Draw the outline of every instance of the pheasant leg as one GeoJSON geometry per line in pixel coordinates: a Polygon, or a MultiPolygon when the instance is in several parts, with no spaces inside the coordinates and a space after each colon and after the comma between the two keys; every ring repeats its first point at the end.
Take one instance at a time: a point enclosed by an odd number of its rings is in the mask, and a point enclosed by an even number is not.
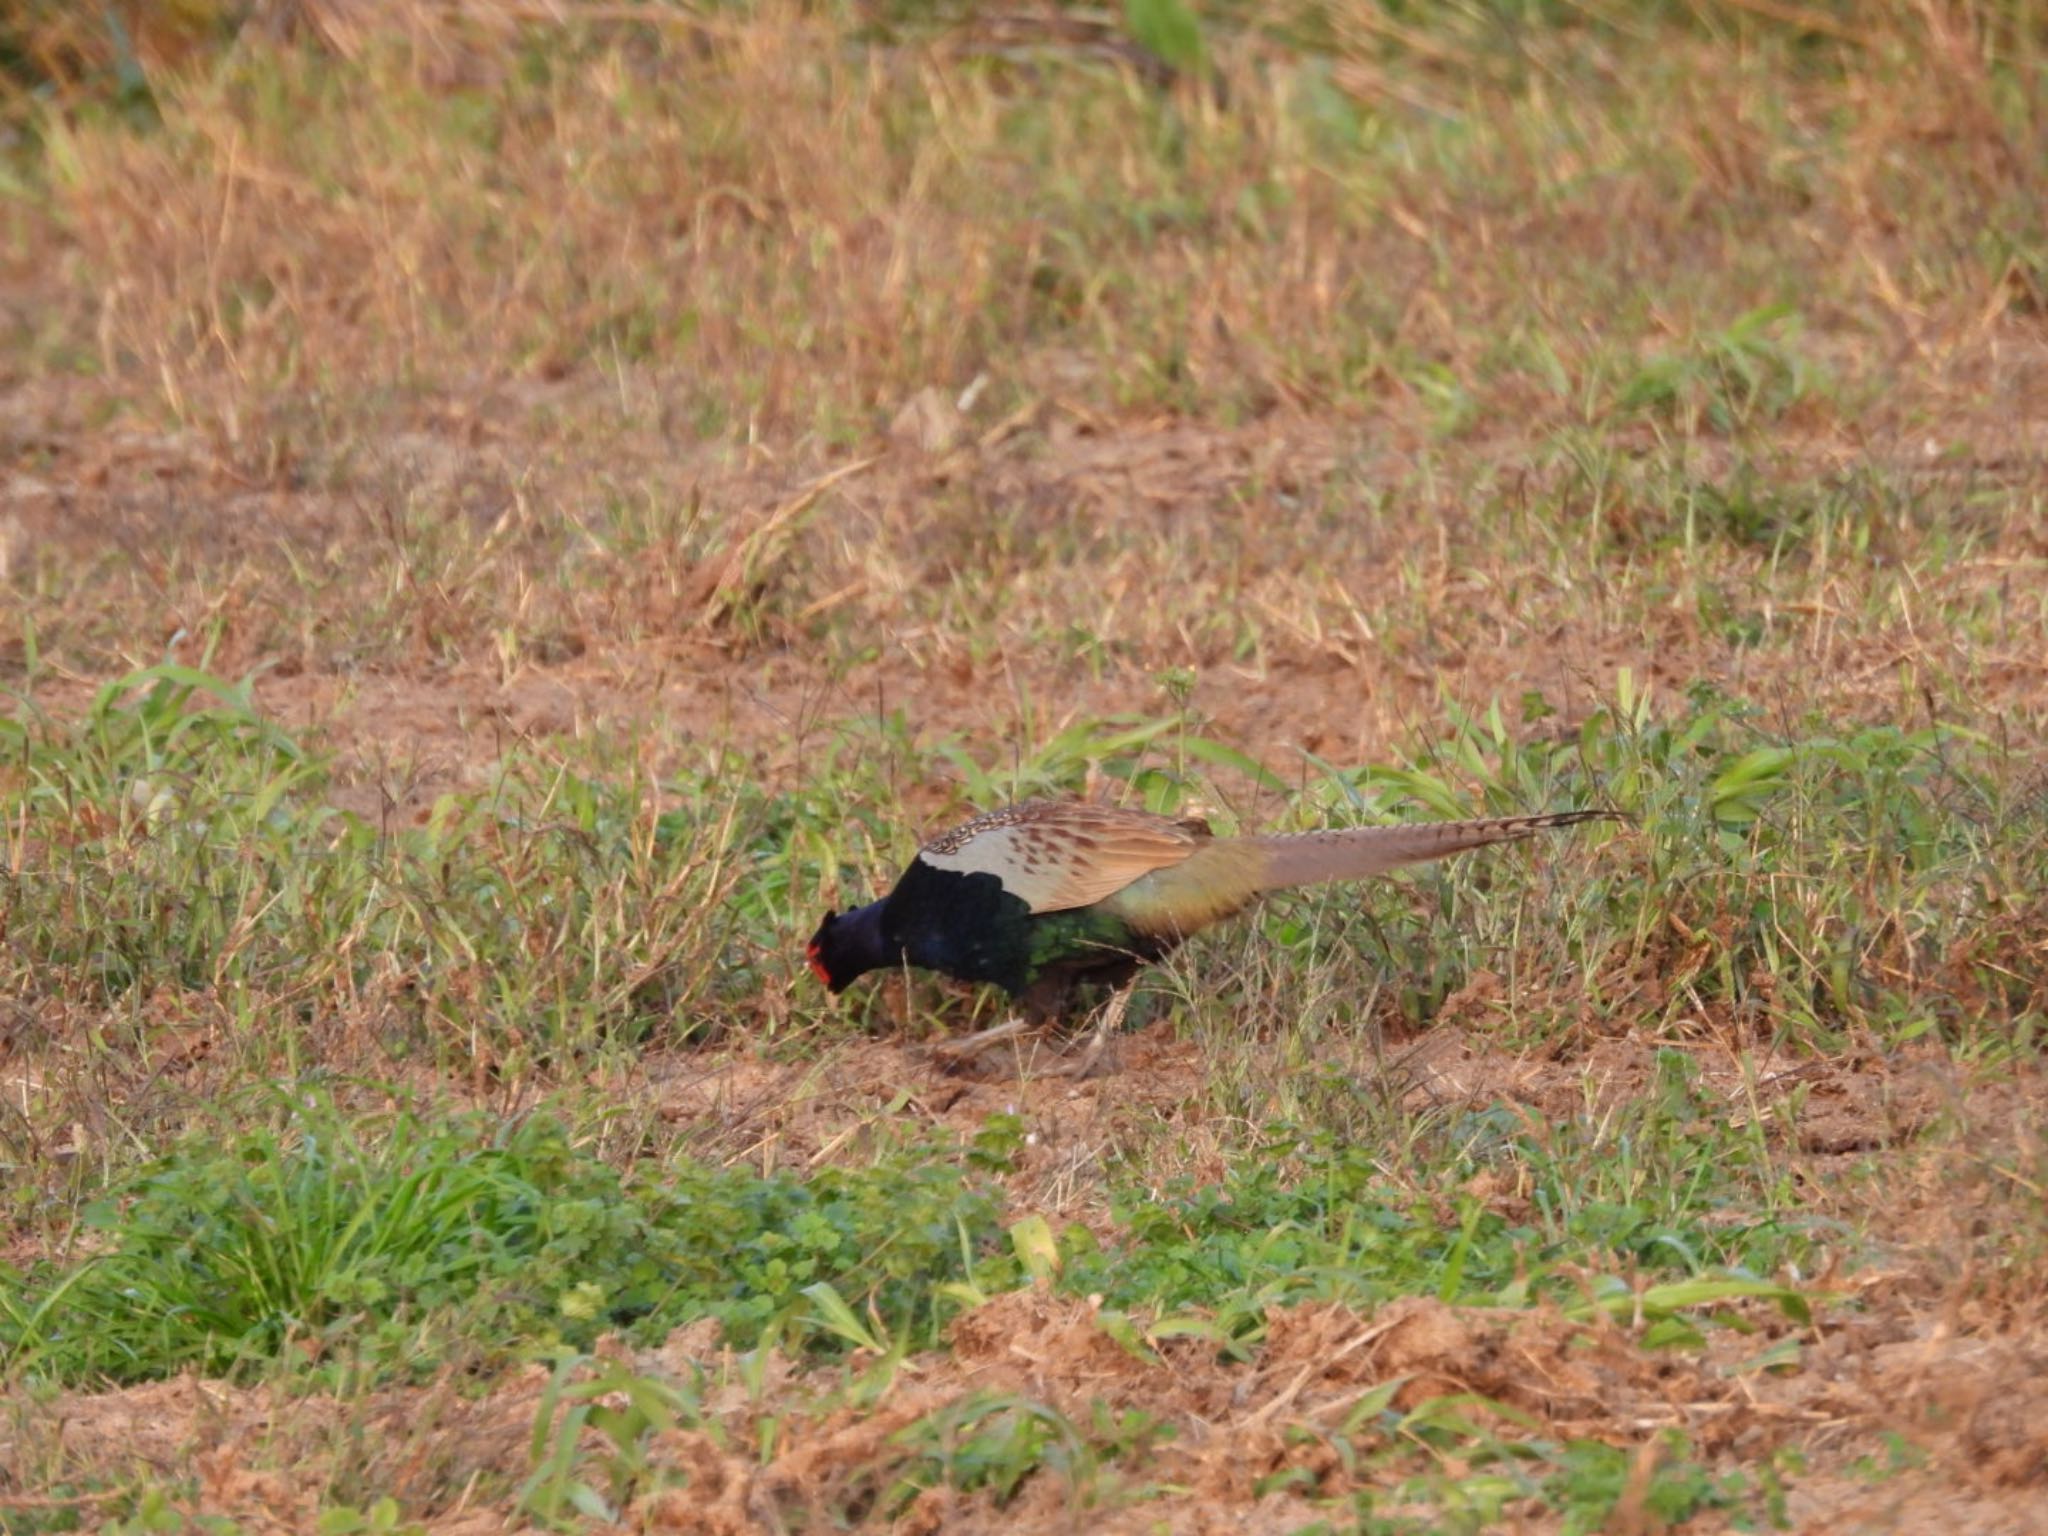
{"type": "Polygon", "coordinates": [[[1068,1059],[1050,1070],[1052,1075],[1069,1076],[1079,1080],[1093,1075],[1109,1039],[1121,1025],[1135,990],[1135,982],[1127,982],[1116,990],[1100,1011],[1095,1029],[1091,1033],[1087,1044],[1078,1057],[1068,1059]]]}
{"type": "Polygon", "coordinates": [[[952,1068],[962,1067],[994,1046],[1013,1039],[1034,1027],[1030,1021],[1018,1016],[1013,1016],[998,1024],[971,1035],[937,1044],[932,1049],[933,1057],[942,1065],[952,1068]]]}

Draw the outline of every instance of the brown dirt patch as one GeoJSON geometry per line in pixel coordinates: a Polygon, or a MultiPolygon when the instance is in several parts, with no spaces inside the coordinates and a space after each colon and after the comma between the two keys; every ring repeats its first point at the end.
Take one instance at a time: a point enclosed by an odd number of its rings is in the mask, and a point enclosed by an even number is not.
{"type": "Polygon", "coordinates": [[[1525,1105],[1549,1120],[1596,1116],[1640,1100],[1658,1079],[1660,1058],[1673,1051],[1684,1054],[1697,1089],[1726,1104],[1726,1119],[1738,1125],[1762,1115],[1778,1140],[1787,1133],[1769,1111],[1797,1095],[1790,1138],[1803,1153],[1845,1154],[1898,1145],[1927,1127],[1944,1109],[1958,1104],[1961,1088],[1954,1067],[1938,1049],[1824,1059],[1782,1051],[1746,1052],[1719,1043],[1632,1035],[1581,1042],[1580,1048],[1505,1054],[1480,1034],[1448,1022],[1416,1036],[1395,1062],[1410,1109],[1502,1100],[1525,1105]]]}
{"type": "MultiPolygon", "coordinates": [[[[951,1353],[910,1360],[878,1402],[840,1405],[844,1376],[775,1359],[753,1387],[702,1325],[633,1360],[642,1372],[706,1384],[702,1423],[649,1436],[624,1514],[628,1528],[731,1535],[853,1522],[875,1528],[885,1494],[934,1440],[931,1426],[993,1400],[1034,1402],[1084,1426],[1106,1408],[1150,1416],[1149,1444],[1130,1465],[1033,1472],[1010,1497],[934,1488],[889,1511],[894,1531],[1069,1531],[1078,1492],[1095,1502],[1090,1530],[1285,1531],[1322,1517],[1328,1501],[1389,1486],[1417,1469],[1379,1418],[1350,1426],[1346,1456],[1333,1438],[1361,1400],[1373,1395],[1398,1415],[1443,1402],[1468,1422],[1632,1448],[1666,1428],[1683,1429],[1704,1458],[1748,1464],[1796,1449],[1808,1470],[1790,1475],[1796,1529],[1874,1532],[1943,1496],[1975,1532],[2048,1530],[2038,1493],[2048,1475],[2048,1336],[2037,1327],[1996,1339],[1966,1337],[1882,1288],[1810,1330],[1758,1311],[1750,1335],[1726,1333],[1698,1360],[1646,1349],[1615,1324],[1571,1321],[1552,1309],[1489,1312],[1405,1297],[1369,1313],[1327,1305],[1274,1309],[1255,1359],[1234,1364],[1192,1338],[1159,1339],[1134,1352],[1102,1332],[1088,1303],[1032,1290],[998,1297],[954,1323],[951,1353]],[[1797,1369],[1751,1364],[1781,1338],[1800,1344],[1797,1369]],[[1908,1446],[1908,1468],[1879,1477],[1853,1467],[1908,1446]],[[777,1429],[765,1458],[745,1453],[769,1420],[777,1429]]],[[[526,1473],[527,1441],[546,1375],[535,1367],[476,1397],[445,1387],[350,1405],[188,1380],[101,1394],[67,1394],[18,1416],[9,1454],[199,1477],[189,1507],[266,1531],[301,1529],[331,1479],[373,1477],[402,1500],[435,1487],[477,1491],[428,1512],[435,1533],[475,1530],[526,1473]]],[[[1525,1511],[1513,1529],[1554,1529],[1525,1511]]]]}
{"type": "MultiPolygon", "coordinates": [[[[1412,474],[1412,461],[1356,431],[1279,415],[1236,430],[1073,420],[1053,410],[1040,430],[931,460],[900,447],[834,487],[805,547],[776,567],[766,633],[749,638],[710,623],[686,559],[582,554],[574,527],[516,518],[513,531],[429,572],[389,522],[389,502],[434,493],[475,508],[455,518],[494,528],[516,483],[529,503],[577,505],[599,484],[638,473],[654,498],[703,499],[734,546],[821,478],[818,465],[676,464],[672,443],[625,437],[592,461],[571,447],[529,464],[457,437],[409,433],[396,489],[370,474],[357,501],[276,488],[254,494],[190,436],[130,434],[116,452],[98,436],[54,427],[38,438],[48,463],[0,494],[10,560],[21,569],[135,567],[93,586],[94,614],[54,609],[44,617],[46,653],[100,658],[88,673],[46,677],[36,699],[55,714],[74,713],[104,678],[209,636],[212,668],[231,677],[258,668],[261,707],[338,750],[342,801],[358,811],[411,813],[449,789],[471,787],[516,744],[598,733],[622,738],[652,727],[663,759],[707,741],[738,743],[770,782],[801,782],[811,741],[846,716],[904,711],[915,734],[1031,748],[1068,720],[1167,706],[1157,680],[1176,667],[1195,673],[1187,703],[1200,727],[1294,780],[1304,750],[1338,761],[1362,761],[1439,718],[1443,701],[1547,695],[1569,730],[1623,669],[1672,690],[1706,679],[1739,696],[1788,696],[1846,719],[1884,719],[1920,707],[1900,685],[1913,666],[1967,682],[1943,708],[1963,723],[2039,716],[2048,672],[2021,633],[2003,649],[1949,641],[1935,622],[1873,620],[1883,572],[1844,572],[1802,603],[1814,622],[1790,643],[1759,648],[1681,608],[1640,606],[1494,568],[1490,532],[1459,505],[1328,528],[1286,510],[1339,475],[1362,487],[1412,474]],[[934,603],[965,571],[994,589],[958,616],[934,603]],[[1244,658],[1229,628],[1191,618],[1239,611],[1257,618],[1257,650],[1244,658]],[[1017,553],[998,560],[985,544],[990,509],[1000,509],[1017,553]],[[1092,660],[1032,638],[1049,630],[1086,638],[1092,660]],[[321,585],[303,589],[281,552],[322,569],[321,585]],[[387,613],[389,630],[357,633],[362,612],[387,613]],[[1025,699],[1057,701],[1050,719],[1024,717],[1025,699]],[[820,639],[859,638],[857,659],[820,639]]],[[[2012,582],[2019,551],[1988,550],[1984,559],[1948,567],[1925,593],[1929,604],[2012,582]]],[[[1476,481],[1527,473],[1521,442],[1470,444],[1476,481]]],[[[494,436],[539,450],[550,434],[507,397],[494,436]]],[[[1732,549],[1715,581],[1733,591],[1761,576],[1766,556],[1732,549]]],[[[2022,632],[2042,622],[2031,602],[2013,614],[2022,632]]]]}

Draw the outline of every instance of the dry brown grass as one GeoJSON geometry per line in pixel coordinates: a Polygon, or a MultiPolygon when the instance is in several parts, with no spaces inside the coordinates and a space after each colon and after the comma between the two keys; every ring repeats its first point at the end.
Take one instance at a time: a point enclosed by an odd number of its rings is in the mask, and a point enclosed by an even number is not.
{"type": "MultiPolygon", "coordinates": [[[[1085,629],[1130,670],[1392,652],[1430,680],[1559,629],[1543,608],[1442,641],[1383,646],[1483,607],[1502,521],[1549,557],[1548,585],[1587,586],[1581,554],[1669,523],[1670,493],[1769,454],[1774,478],[1874,472],[1900,504],[1876,521],[1896,563],[1977,484],[2009,482],[2041,455],[2038,278],[2038,114],[1987,119],[1951,12],[1889,11],[1843,69],[1789,75],[1779,39],[1748,59],[1701,41],[1608,67],[1606,89],[1564,88],[1539,53],[1512,90],[1468,74],[1458,116],[1488,124],[1482,135],[1368,115],[1363,132],[1414,139],[1347,172],[1287,104],[1294,77],[1254,46],[1224,60],[1231,107],[1177,111],[1054,53],[1024,65],[980,62],[943,38],[848,54],[825,22],[772,13],[712,37],[659,29],[592,43],[547,85],[522,84],[540,64],[472,26],[383,37],[340,65],[307,49],[161,76],[165,131],[51,124],[46,194],[17,205],[12,287],[25,348],[10,433],[44,468],[14,498],[32,544],[128,540],[144,571],[107,571],[75,655],[96,669],[216,624],[230,670],[259,655],[305,671],[433,657],[487,672],[621,638],[701,633],[694,586],[707,558],[928,385],[955,392],[984,376],[965,449],[852,485],[769,582],[771,638],[837,670],[879,624],[957,670],[1037,636],[1085,629]],[[1748,357],[1761,383],[1731,382],[1712,359],[1736,315],[1789,302],[1798,328],[1748,357]],[[1243,424],[1224,453],[1150,425],[1172,415],[1243,424]],[[1198,493],[1228,515],[1164,517],[1198,493]],[[606,551],[586,528],[640,521],[606,551]],[[1660,385],[1657,358],[1707,358],[1660,385]],[[1591,461],[1573,436],[1592,423],[1604,447],[1591,461]],[[1902,90],[1906,58],[1937,59],[1902,90]]],[[[1817,641],[1884,654],[1887,565],[1799,583],[1817,641]]],[[[1601,622],[1597,593],[1585,669],[1639,633],[1634,604],[1601,622]]],[[[2030,556],[2025,523],[1991,517],[1990,559],[2030,556]]],[[[1768,551],[1731,550],[1713,578],[1744,588],[1768,551]]],[[[46,649],[71,655],[71,626],[48,626],[46,649]]]]}

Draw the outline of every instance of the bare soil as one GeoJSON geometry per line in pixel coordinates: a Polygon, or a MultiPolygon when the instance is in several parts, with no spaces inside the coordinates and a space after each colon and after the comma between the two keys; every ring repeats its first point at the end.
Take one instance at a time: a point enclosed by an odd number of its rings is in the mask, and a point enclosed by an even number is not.
{"type": "MultiPolygon", "coordinates": [[[[1548,1436],[1640,1447],[1657,1428],[1684,1429],[1700,1452],[1758,1465],[1775,1453],[1799,1453],[1787,1507],[1791,1529],[1808,1532],[1909,1531],[1938,1513],[1947,1528],[1984,1534],[2048,1531],[2039,1491],[2048,1466],[2048,1335],[2036,1321],[1986,1339],[1927,1306],[1904,1276],[1861,1281],[1862,1295],[1784,1365],[1766,1353],[1792,1326],[1761,1312],[1695,1364],[1643,1349],[1615,1324],[1571,1321],[1554,1310],[1472,1310],[1406,1297],[1369,1314],[1326,1305],[1275,1309],[1258,1359],[1235,1365],[1197,1341],[1173,1338],[1135,1355],[1094,1326],[1088,1302],[1029,1291],[1001,1296],[954,1324],[951,1355],[914,1358],[879,1410],[832,1406],[830,1381],[772,1360],[755,1397],[711,1329],[687,1328],[632,1364],[686,1384],[707,1371],[706,1427],[657,1432],[647,1449],[648,1467],[687,1486],[635,1499],[621,1514],[626,1528],[734,1535],[799,1528],[870,1509],[909,1460],[900,1432],[928,1415],[991,1393],[1025,1397],[1086,1421],[1099,1403],[1148,1416],[1158,1436],[1144,1481],[1173,1491],[1143,1497],[1114,1475],[1099,1481],[1089,1529],[1120,1532],[1291,1531],[1325,1517],[1316,1502],[1385,1488],[1370,1464],[1347,1465],[1320,1434],[1389,1382],[1396,1411],[1451,1392],[1477,1394],[1471,1415],[1506,1414],[1548,1436]],[[780,1426],[766,1457],[747,1450],[764,1414],[780,1426]],[[1906,1466],[1887,1465],[1888,1447],[1916,1447],[1906,1466]]],[[[25,1435],[56,1436],[84,1463],[170,1476],[196,1465],[202,1480],[195,1508],[262,1532],[304,1530],[316,1506],[310,1491],[338,1461],[408,1504],[447,1486],[511,1486],[522,1478],[547,1372],[537,1368],[478,1397],[451,1384],[350,1405],[186,1379],[113,1393],[64,1395],[39,1411],[25,1435]],[[378,1454],[384,1436],[407,1449],[402,1463],[378,1454]]],[[[888,1524],[893,1531],[1053,1532],[1073,1529],[1073,1488],[1042,1472],[1011,1502],[935,1488],[917,1496],[888,1524]]],[[[460,1501],[425,1522],[436,1533],[508,1529],[497,1512],[460,1501]]],[[[1624,1494],[1608,1529],[1656,1529],[1638,1494],[1624,1494]]],[[[1510,1509],[1503,1530],[1553,1531],[1556,1520],[1510,1509]]],[[[1705,1517],[1687,1529],[1731,1528],[1705,1517]]]]}

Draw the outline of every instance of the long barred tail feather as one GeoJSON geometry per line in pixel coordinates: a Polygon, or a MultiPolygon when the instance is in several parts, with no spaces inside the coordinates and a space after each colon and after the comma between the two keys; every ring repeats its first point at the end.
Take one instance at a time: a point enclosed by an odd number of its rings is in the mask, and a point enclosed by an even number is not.
{"type": "Polygon", "coordinates": [[[1605,810],[1580,810],[1537,815],[1331,830],[1299,834],[1264,835],[1249,839],[1264,855],[1264,868],[1257,885],[1264,891],[1328,881],[1364,878],[1409,864],[1429,861],[1486,846],[1525,839],[1539,832],[1596,820],[1628,820],[1621,813],[1605,810]]]}

